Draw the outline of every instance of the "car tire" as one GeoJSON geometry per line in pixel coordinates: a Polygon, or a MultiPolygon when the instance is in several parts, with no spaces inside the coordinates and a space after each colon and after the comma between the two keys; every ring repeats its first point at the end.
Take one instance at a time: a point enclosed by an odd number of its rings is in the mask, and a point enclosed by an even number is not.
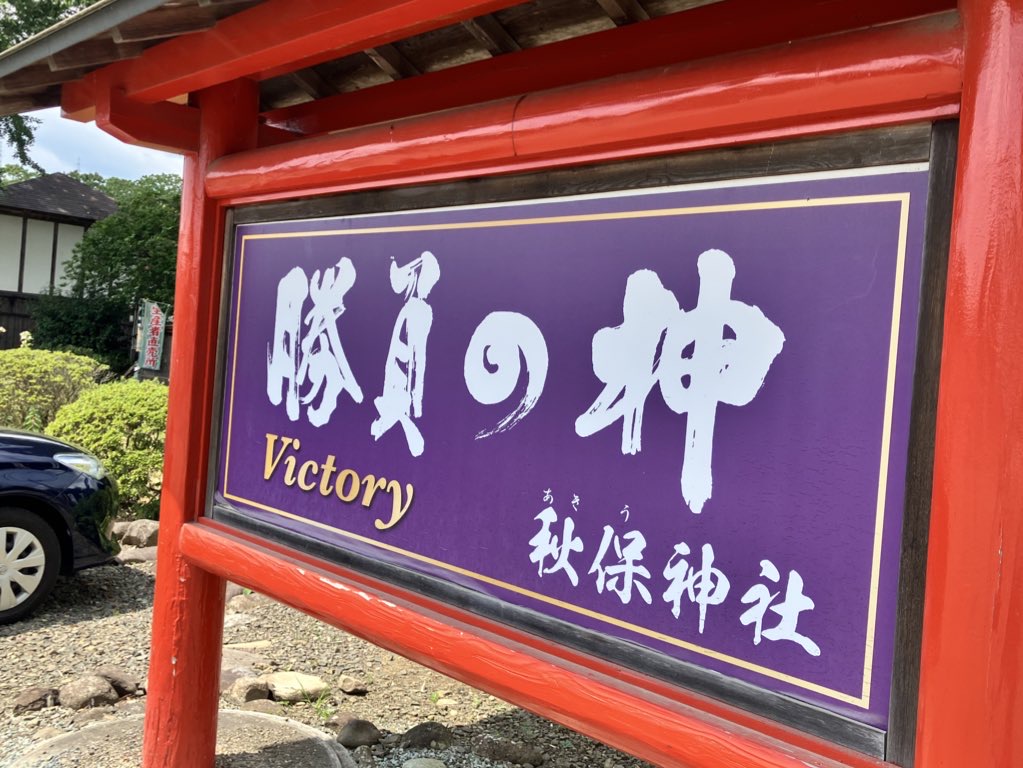
{"type": "Polygon", "coordinates": [[[15,507],[0,507],[0,624],[7,624],[25,618],[48,596],[54,585],[61,568],[61,549],[56,533],[43,518],[24,509],[15,507]]]}

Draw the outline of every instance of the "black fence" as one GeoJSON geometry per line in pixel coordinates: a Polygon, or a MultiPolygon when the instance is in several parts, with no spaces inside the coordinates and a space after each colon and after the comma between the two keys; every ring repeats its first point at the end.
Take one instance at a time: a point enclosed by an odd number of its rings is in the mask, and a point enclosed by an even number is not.
{"type": "Polygon", "coordinates": [[[6,329],[4,333],[0,333],[0,349],[9,349],[19,347],[21,343],[20,334],[25,331],[34,331],[35,323],[31,313],[38,301],[36,297],[19,293],[0,291],[0,328],[6,329]]]}

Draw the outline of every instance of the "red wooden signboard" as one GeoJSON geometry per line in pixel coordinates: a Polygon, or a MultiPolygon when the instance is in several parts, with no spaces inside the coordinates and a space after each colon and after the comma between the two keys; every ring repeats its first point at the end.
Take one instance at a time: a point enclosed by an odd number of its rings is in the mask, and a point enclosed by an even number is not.
{"type": "MultiPolygon", "coordinates": [[[[160,551],[144,762],[147,768],[212,766],[225,578],[229,578],[659,765],[701,768],[914,765],[926,768],[1023,765],[1023,705],[1020,701],[1023,466],[1023,305],[1017,296],[1023,280],[1023,216],[1019,180],[1023,175],[1023,7],[1019,0],[940,2],[770,4],[728,1],[702,8],[690,38],[701,58],[689,62],[640,23],[630,32],[636,67],[601,56],[579,57],[574,46],[529,52],[526,88],[496,63],[469,86],[436,72],[436,92],[416,95],[415,118],[389,113],[396,101],[366,97],[366,113],[388,122],[349,128],[330,104],[260,115],[256,80],[329,58],[339,45],[367,49],[395,29],[414,35],[436,18],[469,19],[509,3],[408,2],[330,3],[314,19],[291,3],[270,1],[211,30],[153,47],[136,60],[104,69],[63,90],[66,112],[81,115],[95,106],[98,121],[123,135],[176,147],[198,141],[186,159],[160,551]],[[656,672],[435,596],[217,514],[216,494],[233,487],[218,474],[224,366],[218,346],[234,286],[236,222],[257,236],[255,222],[489,202],[540,199],[594,182],[600,190],[651,185],[634,177],[666,173],[671,184],[722,179],[727,156],[737,178],[797,170],[810,155],[837,169],[910,163],[927,164],[928,208],[919,221],[924,262],[915,354],[899,588],[908,617],[896,630],[890,715],[877,749],[701,686],[670,682],[656,672]],[[155,119],[179,108],[162,100],[191,91],[190,123],[155,119]],[[293,141],[278,131],[316,124],[321,136],[293,141]],[[608,187],[606,169],[624,160],[632,164],[608,187]]],[[[438,257],[442,280],[457,269],[438,257]]],[[[351,261],[361,280],[370,268],[351,261]]],[[[417,282],[408,295],[426,301],[417,282]]]]}

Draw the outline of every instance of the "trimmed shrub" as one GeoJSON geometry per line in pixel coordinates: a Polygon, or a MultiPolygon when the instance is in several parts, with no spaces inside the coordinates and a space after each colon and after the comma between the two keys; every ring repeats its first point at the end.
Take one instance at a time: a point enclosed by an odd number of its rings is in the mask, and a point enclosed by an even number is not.
{"type": "Polygon", "coordinates": [[[74,352],[94,357],[119,372],[126,371],[131,365],[132,308],[125,301],[103,297],[70,297],[52,293],[40,295],[34,305],[32,316],[35,323],[34,346],[40,348],[74,352]]]}
{"type": "Polygon", "coordinates": [[[97,360],[77,354],[36,349],[25,347],[0,351],[0,426],[20,428],[41,431],[54,417],[61,407],[77,399],[81,393],[97,385],[97,381],[109,373],[109,369],[97,360]]]}
{"type": "Polygon", "coordinates": [[[46,430],[48,434],[76,445],[96,455],[118,483],[122,517],[157,519],[159,512],[167,406],[167,387],[155,381],[126,380],[101,385],[84,393],[78,400],[63,407],[46,430]]]}

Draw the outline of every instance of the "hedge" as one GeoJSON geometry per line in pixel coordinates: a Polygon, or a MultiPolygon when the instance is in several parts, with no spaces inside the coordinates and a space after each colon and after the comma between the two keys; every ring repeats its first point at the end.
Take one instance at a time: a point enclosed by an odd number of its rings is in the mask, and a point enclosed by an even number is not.
{"type": "Polygon", "coordinates": [[[101,385],[84,393],[78,400],[61,408],[56,417],[46,430],[48,434],[78,446],[96,455],[119,484],[122,517],[157,519],[159,511],[167,408],[167,387],[155,381],[125,380],[101,385]]]}

